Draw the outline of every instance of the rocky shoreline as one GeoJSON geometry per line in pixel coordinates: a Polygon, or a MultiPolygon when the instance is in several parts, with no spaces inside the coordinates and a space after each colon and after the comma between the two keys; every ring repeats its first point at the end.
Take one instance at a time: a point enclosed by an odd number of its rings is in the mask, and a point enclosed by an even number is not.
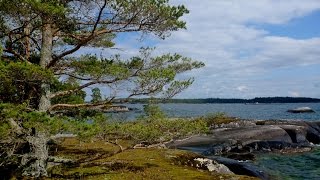
{"type": "Polygon", "coordinates": [[[251,164],[250,161],[254,161],[256,154],[273,152],[282,153],[298,153],[310,151],[314,148],[316,144],[320,144],[320,122],[272,120],[263,121],[255,120],[239,120],[239,121],[212,126],[210,132],[206,135],[199,135],[180,140],[173,140],[165,145],[169,148],[175,148],[196,151],[202,155],[226,166],[235,174],[254,176],[263,179],[269,179],[268,175],[260,170],[259,168],[251,164]],[[249,159],[249,163],[245,162],[249,159]]]}

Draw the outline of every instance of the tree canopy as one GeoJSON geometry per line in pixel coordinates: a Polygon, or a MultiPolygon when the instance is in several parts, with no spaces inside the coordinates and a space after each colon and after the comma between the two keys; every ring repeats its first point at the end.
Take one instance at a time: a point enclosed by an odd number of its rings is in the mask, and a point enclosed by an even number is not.
{"type": "MultiPolygon", "coordinates": [[[[203,66],[205,64],[177,54],[166,54],[153,57],[152,48],[141,48],[140,53],[134,57],[124,59],[118,55],[113,54],[108,57],[101,57],[85,54],[79,56],[75,54],[85,47],[110,49],[115,46],[114,39],[122,33],[131,33],[136,32],[141,35],[152,34],[164,40],[173,31],[186,28],[186,24],[180,18],[189,11],[182,5],[176,6],[170,4],[168,0],[0,0],[0,143],[0,172],[15,169],[23,175],[38,177],[47,175],[46,167],[49,157],[47,145],[52,134],[70,132],[77,133],[80,137],[88,136],[100,126],[96,126],[96,122],[91,123],[92,119],[80,119],[53,114],[60,110],[85,108],[104,105],[108,106],[119,98],[125,99],[137,96],[160,96],[168,98],[172,97],[192,84],[194,78],[178,79],[177,75],[203,66]],[[108,96],[102,100],[99,93],[100,89],[94,89],[94,98],[92,102],[85,102],[86,89],[104,87],[108,92],[108,96]]],[[[100,117],[99,123],[105,124],[105,119],[100,117]]]]}
{"type": "Polygon", "coordinates": [[[193,79],[176,80],[176,75],[192,69],[202,67],[203,63],[194,61],[176,54],[168,54],[153,58],[150,48],[141,49],[139,56],[125,60],[119,56],[101,57],[86,55],[79,57],[72,55],[83,47],[98,47],[109,48],[115,46],[113,39],[121,33],[138,32],[145,34],[153,34],[163,39],[169,36],[170,32],[185,28],[185,22],[179,19],[189,11],[182,5],[176,6],[170,5],[168,0],[95,0],[91,1],[57,0],[53,1],[49,0],[0,0],[0,38],[3,51],[2,60],[9,62],[18,62],[39,66],[48,72],[52,72],[54,77],[60,81],[60,87],[45,80],[38,80],[38,87],[32,98],[37,100],[32,105],[42,111],[50,111],[61,108],[89,106],[79,101],[73,101],[67,102],[68,97],[83,93],[83,89],[98,85],[109,88],[110,95],[104,103],[110,103],[121,95],[125,94],[127,98],[142,95],[156,95],[167,89],[163,94],[167,97],[171,97],[185,89],[192,83],[193,79]]]}

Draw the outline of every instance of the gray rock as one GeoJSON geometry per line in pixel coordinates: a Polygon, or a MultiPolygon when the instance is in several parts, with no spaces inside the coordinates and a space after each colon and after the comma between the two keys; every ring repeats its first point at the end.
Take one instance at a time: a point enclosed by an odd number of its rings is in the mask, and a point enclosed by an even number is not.
{"type": "Polygon", "coordinates": [[[214,160],[218,162],[219,163],[223,164],[229,168],[233,173],[240,175],[245,175],[250,176],[257,177],[263,180],[268,180],[269,178],[269,176],[260,169],[258,167],[246,162],[239,162],[239,161],[227,158],[219,157],[215,156],[211,156],[207,158],[209,158],[214,160]]]}
{"type": "MultiPolygon", "coordinates": [[[[230,155],[230,153],[238,153],[263,152],[287,150],[291,148],[304,148],[312,146],[312,144],[320,144],[320,122],[289,121],[266,121],[262,123],[261,121],[252,121],[259,125],[253,126],[252,123],[247,126],[230,126],[231,128],[216,128],[211,130],[211,134],[204,136],[195,136],[185,139],[172,141],[166,144],[167,147],[172,148],[180,148],[201,147],[201,149],[205,149],[201,154],[208,155],[230,155]]],[[[295,150],[290,152],[295,152],[295,150]]]]}
{"type": "Polygon", "coordinates": [[[211,159],[205,158],[197,158],[193,160],[197,163],[197,168],[204,168],[211,172],[214,172],[222,174],[234,174],[228,167],[223,164],[221,164],[211,159]]]}
{"type": "Polygon", "coordinates": [[[287,112],[294,113],[314,113],[315,111],[309,107],[298,107],[300,108],[292,109],[287,110],[287,112]]]}
{"type": "Polygon", "coordinates": [[[266,140],[281,141],[292,143],[291,137],[289,136],[285,130],[278,126],[272,125],[266,125],[264,126],[245,127],[237,128],[226,129],[222,131],[218,129],[219,130],[213,130],[212,132],[212,136],[216,138],[223,139],[231,139],[239,141],[245,144],[249,141],[250,144],[250,141],[262,140],[264,141],[266,140]]]}

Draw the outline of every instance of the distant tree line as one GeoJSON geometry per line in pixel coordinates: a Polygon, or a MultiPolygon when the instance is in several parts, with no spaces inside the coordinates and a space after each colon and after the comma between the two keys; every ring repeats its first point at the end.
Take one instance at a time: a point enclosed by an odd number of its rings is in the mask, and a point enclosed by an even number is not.
{"type": "MultiPolygon", "coordinates": [[[[245,99],[229,98],[231,99],[223,98],[216,98],[196,99],[151,99],[147,98],[135,99],[130,99],[129,98],[128,103],[149,103],[150,101],[160,103],[191,103],[195,104],[212,103],[245,103],[249,104],[260,103],[319,103],[320,99],[315,98],[299,97],[255,97],[257,98],[249,99],[245,99]]],[[[124,102],[120,100],[119,100],[118,102],[124,102]]]]}

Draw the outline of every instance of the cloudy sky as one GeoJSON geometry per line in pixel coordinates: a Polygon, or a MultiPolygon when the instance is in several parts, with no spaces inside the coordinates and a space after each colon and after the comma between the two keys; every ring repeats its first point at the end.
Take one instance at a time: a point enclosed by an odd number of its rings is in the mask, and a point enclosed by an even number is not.
{"type": "Polygon", "coordinates": [[[299,96],[320,98],[320,0],[212,0],[174,0],[170,3],[186,5],[191,12],[183,18],[187,23],[187,30],[172,33],[170,37],[163,41],[150,37],[145,37],[142,43],[137,36],[124,37],[120,36],[117,40],[117,47],[123,49],[122,53],[131,55],[135,54],[140,46],[151,45],[157,47],[157,53],[175,52],[205,62],[206,67],[186,74],[196,78],[195,83],[187,90],[177,97],[182,98],[206,98],[210,97],[229,98],[247,98],[271,96],[299,96]]]}

